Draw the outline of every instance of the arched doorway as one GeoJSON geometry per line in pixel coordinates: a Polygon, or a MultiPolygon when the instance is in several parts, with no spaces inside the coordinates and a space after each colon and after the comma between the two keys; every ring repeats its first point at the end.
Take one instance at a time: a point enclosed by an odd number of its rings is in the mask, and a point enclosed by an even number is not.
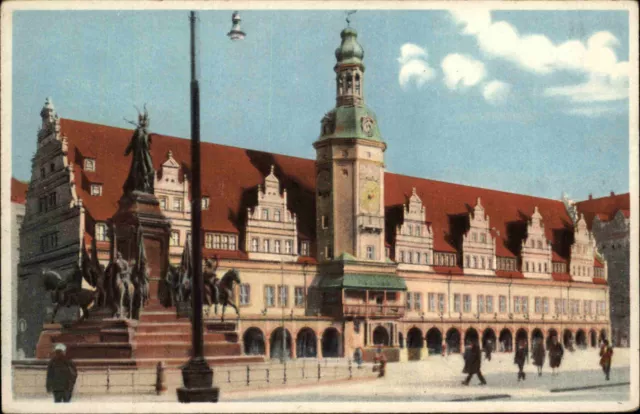
{"type": "Polygon", "coordinates": [[[317,338],[315,332],[311,328],[305,327],[299,331],[297,336],[296,343],[296,358],[313,358],[317,357],[317,338]]]}
{"type": "Polygon", "coordinates": [[[597,347],[597,334],[595,330],[593,328],[590,332],[590,343],[591,347],[597,347]]]}
{"type": "Polygon", "coordinates": [[[420,360],[422,348],[424,347],[424,341],[421,330],[415,327],[407,332],[407,337],[408,359],[411,360],[420,360]]]}
{"type": "Polygon", "coordinates": [[[323,333],[322,338],[322,356],[326,358],[327,357],[340,357],[340,338],[339,333],[336,329],[331,327],[326,329],[323,333]]]}
{"type": "Polygon", "coordinates": [[[431,354],[440,354],[442,351],[442,335],[439,329],[435,328],[429,329],[426,335],[426,339],[428,351],[431,354]]]}
{"type": "Polygon", "coordinates": [[[389,346],[390,344],[390,339],[389,334],[385,327],[381,326],[379,326],[374,329],[373,334],[373,341],[374,345],[385,346],[389,346]]]}
{"type": "Polygon", "coordinates": [[[259,328],[253,327],[246,330],[243,336],[244,351],[245,355],[265,355],[265,341],[264,336],[262,332],[259,328]]]}
{"type": "Polygon", "coordinates": [[[496,335],[494,330],[490,328],[486,328],[483,333],[482,338],[482,348],[485,349],[489,346],[491,346],[491,349],[494,350],[496,349],[496,335]]]}
{"type": "Polygon", "coordinates": [[[479,338],[478,332],[473,328],[468,328],[465,334],[464,340],[465,346],[470,344],[474,342],[478,342],[479,338]]]}
{"type": "Polygon", "coordinates": [[[566,328],[563,334],[563,344],[565,348],[572,349],[573,345],[573,334],[571,330],[567,329],[566,328]]]}
{"type": "Polygon", "coordinates": [[[521,328],[516,331],[516,346],[518,346],[522,340],[525,344],[528,345],[528,335],[527,331],[523,328],[521,328]]]}
{"type": "Polygon", "coordinates": [[[461,343],[460,332],[455,328],[451,328],[447,331],[446,338],[447,349],[449,353],[460,353],[460,348],[461,343]]]}
{"type": "Polygon", "coordinates": [[[580,349],[586,349],[587,347],[587,340],[585,331],[581,329],[580,329],[576,332],[576,336],[575,340],[576,346],[580,349]]]}
{"type": "Polygon", "coordinates": [[[532,346],[538,342],[544,343],[544,335],[541,329],[537,328],[533,329],[533,330],[531,334],[531,346],[532,346]]]}
{"type": "Polygon", "coordinates": [[[552,342],[552,340],[554,337],[558,338],[558,332],[554,329],[552,328],[548,330],[548,332],[547,337],[545,345],[547,349],[549,348],[552,342]]]}
{"type": "Polygon", "coordinates": [[[507,328],[505,328],[501,330],[499,338],[501,352],[510,352],[512,351],[513,343],[513,339],[511,331],[507,328]]]}
{"type": "Polygon", "coordinates": [[[291,357],[291,336],[288,330],[285,329],[283,335],[283,328],[279,327],[273,331],[270,337],[270,359],[280,359],[284,357],[289,358],[291,357]]]}

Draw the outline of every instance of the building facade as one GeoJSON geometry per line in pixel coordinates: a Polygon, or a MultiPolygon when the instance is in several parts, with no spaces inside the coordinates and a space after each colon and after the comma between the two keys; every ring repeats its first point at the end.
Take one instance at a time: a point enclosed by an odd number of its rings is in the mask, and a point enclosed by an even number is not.
{"type": "MultiPolygon", "coordinates": [[[[322,117],[319,137],[308,142],[316,149],[315,161],[208,143],[202,143],[203,258],[218,258],[219,273],[235,267],[243,280],[235,292],[240,311],[238,326],[245,353],[299,358],[350,356],[358,346],[368,353],[381,345],[394,358],[420,359],[445,347],[451,352],[460,352],[464,343],[472,339],[509,351],[517,340],[547,339],[556,334],[566,345],[596,346],[599,339],[609,335],[607,263],[599,258],[593,236],[582,218],[574,226],[563,202],[394,174],[385,170],[385,144],[375,113],[364,103],[365,78],[364,51],[353,28],[346,28],[336,52],[336,106],[322,117]]],[[[130,130],[59,118],[49,99],[41,112],[42,124],[27,197],[25,221],[21,233],[19,313],[28,320],[29,331],[18,333],[18,340],[31,356],[50,303],[37,283],[43,266],[75,278],[82,254],[96,255],[102,264],[108,263],[110,245],[106,224],[116,210],[128,169],[123,152],[132,134],[130,130]]],[[[162,209],[173,225],[169,260],[177,264],[189,234],[190,206],[189,173],[190,151],[189,140],[154,134],[152,155],[157,174],[155,188],[162,209]]]]}

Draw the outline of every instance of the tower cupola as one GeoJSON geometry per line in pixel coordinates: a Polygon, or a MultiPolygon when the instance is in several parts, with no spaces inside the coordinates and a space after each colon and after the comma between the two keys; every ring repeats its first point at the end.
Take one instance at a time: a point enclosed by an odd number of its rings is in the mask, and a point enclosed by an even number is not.
{"type": "Polygon", "coordinates": [[[365,68],[363,63],[364,51],[362,47],[357,40],[357,33],[355,29],[348,27],[341,31],[342,42],[335,52],[337,62],[334,68],[337,76],[336,81],[337,106],[357,105],[363,103],[363,76],[365,68]]]}

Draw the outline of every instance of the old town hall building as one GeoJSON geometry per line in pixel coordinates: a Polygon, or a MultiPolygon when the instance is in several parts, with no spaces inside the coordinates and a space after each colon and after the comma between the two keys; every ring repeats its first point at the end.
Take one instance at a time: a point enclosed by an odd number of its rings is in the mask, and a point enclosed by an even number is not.
{"type": "MultiPolygon", "coordinates": [[[[308,137],[317,154],[312,160],[208,143],[202,145],[203,240],[199,240],[205,258],[218,257],[221,271],[237,268],[242,281],[235,294],[241,311],[237,329],[245,353],[279,357],[283,350],[293,358],[350,356],[358,346],[369,352],[382,345],[391,359],[420,359],[444,346],[457,353],[465,342],[473,338],[502,350],[512,349],[516,340],[547,339],[556,334],[567,346],[596,346],[600,338],[609,336],[607,264],[598,252],[593,235],[581,215],[574,222],[560,201],[399,175],[385,171],[385,142],[375,114],[365,103],[365,82],[364,52],[352,27],[341,31],[342,42],[336,51],[336,106],[322,117],[318,138],[308,137]]],[[[52,101],[48,99],[41,111],[42,122],[26,202],[26,214],[20,231],[19,316],[22,321],[17,342],[27,356],[32,356],[42,327],[52,307],[39,279],[43,268],[56,269],[66,275],[74,275],[85,253],[107,264],[111,244],[108,220],[115,214],[130,160],[123,155],[133,131],[58,117],[52,101]]],[[[156,173],[154,189],[162,210],[171,223],[170,261],[178,263],[190,231],[190,140],[154,134],[151,150],[156,173]]]]}

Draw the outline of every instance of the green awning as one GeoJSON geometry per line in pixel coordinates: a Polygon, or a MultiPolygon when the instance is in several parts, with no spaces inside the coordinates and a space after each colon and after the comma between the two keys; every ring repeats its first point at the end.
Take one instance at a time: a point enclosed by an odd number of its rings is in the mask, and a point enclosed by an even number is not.
{"type": "Polygon", "coordinates": [[[347,274],[342,277],[336,278],[324,278],[320,283],[320,288],[337,288],[352,289],[375,290],[385,290],[404,291],[407,289],[404,279],[395,275],[377,274],[347,274]]]}

